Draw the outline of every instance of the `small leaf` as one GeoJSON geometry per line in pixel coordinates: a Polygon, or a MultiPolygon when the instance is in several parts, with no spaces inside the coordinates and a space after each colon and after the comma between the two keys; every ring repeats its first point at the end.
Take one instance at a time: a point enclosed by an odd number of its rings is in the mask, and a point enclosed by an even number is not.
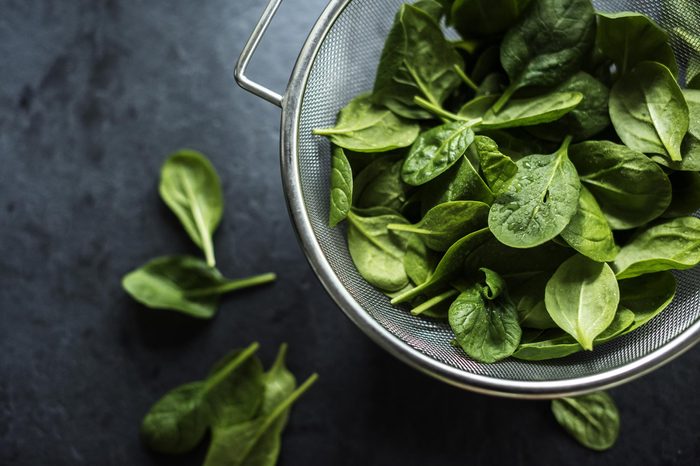
{"type": "Polygon", "coordinates": [[[494,140],[486,136],[478,135],[468,150],[475,152],[480,163],[480,167],[484,178],[493,193],[497,195],[500,194],[506,190],[516,175],[518,170],[516,163],[509,157],[500,152],[498,146],[494,140]]]}
{"type": "Polygon", "coordinates": [[[351,208],[353,188],[353,183],[352,170],[348,161],[342,148],[338,147],[334,147],[332,151],[331,166],[331,178],[330,182],[331,186],[330,204],[329,225],[334,226],[346,218],[351,208]]]}
{"type": "Polygon", "coordinates": [[[558,423],[573,437],[583,445],[591,449],[599,451],[611,448],[617,439],[619,432],[620,420],[617,408],[612,398],[606,392],[597,392],[587,395],[552,400],[552,411],[558,423]]]}

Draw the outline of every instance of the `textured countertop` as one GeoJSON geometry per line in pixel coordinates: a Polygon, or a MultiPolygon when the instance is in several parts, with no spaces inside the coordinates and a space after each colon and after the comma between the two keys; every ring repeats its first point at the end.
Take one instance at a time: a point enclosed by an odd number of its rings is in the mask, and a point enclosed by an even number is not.
{"type": "MultiPolygon", "coordinates": [[[[203,451],[175,459],[149,453],[139,442],[138,427],[143,414],[160,395],[176,385],[202,377],[214,361],[230,349],[260,340],[261,354],[268,363],[283,340],[290,344],[289,363],[300,379],[317,370],[322,378],[295,407],[283,441],[281,465],[621,465],[697,465],[700,461],[700,349],[693,350],[650,375],[612,391],[622,414],[621,438],[613,450],[602,454],[586,451],[565,434],[550,415],[548,403],[498,399],[460,391],[410,369],[371,343],[331,302],[304,259],[287,216],[278,167],[279,109],[236,88],[231,77],[234,61],[264,5],[264,0],[210,0],[205,2],[154,0],[95,1],[0,0],[0,267],[0,465],[200,465],[203,451]],[[157,194],[158,170],[166,155],[183,146],[207,153],[221,175],[227,204],[215,241],[221,270],[233,277],[269,271],[280,274],[277,284],[229,296],[214,321],[201,323],[167,313],[145,310],[124,294],[119,285],[122,274],[159,254],[197,252],[157,194]]],[[[250,72],[274,89],[282,90],[301,43],[324,4],[324,0],[286,0],[250,72]]]]}

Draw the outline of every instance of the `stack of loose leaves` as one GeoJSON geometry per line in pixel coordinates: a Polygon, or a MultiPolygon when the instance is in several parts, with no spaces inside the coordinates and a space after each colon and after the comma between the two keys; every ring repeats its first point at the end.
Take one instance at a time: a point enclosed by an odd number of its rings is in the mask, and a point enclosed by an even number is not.
{"type": "Polygon", "coordinates": [[[188,452],[201,443],[208,431],[211,437],[204,466],[271,466],[276,464],[280,449],[282,432],[287,422],[291,405],[318,379],[315,373],[298,387],[294,376],[285,366],[286,345],[282,345],[275,361],[270,369],[265,372],[260,361],[254,354],[259,346],[255,342],[247,348],[233,351],[213,366],[209,375],[203,380],[185,384],[170,391],[154,404],[143,420],[141,430],[143,440],[149,448],[162,453],[177,454],[188,452]]]}
{"type": "Polygon", "coordinates": [[[400,7],[382,53],[373,90],[357,97],[341,110],[335,127],[315,130],[332,142],[330,224],[347,223],[348,250],[361,276],[397,303],[409,304],[414,315],[447,320],[466,355],[480,362],[494,362],[510,356],[525,360],[560,358],[634,331],[662,311],[673,299],[677,284],[671,270],[689,269],[700,263],[700,219],[691,216],[700,208],[700,90],[678,86],[679,70],[667,34],[647,16],[635,13],[596,13],[590,0],[425,0],[400,7]],[[462,34],[462,40],[450,41],[442,33],[442,20],[462,34]]]}
{"type": "Polygon", "coordinates": [[[221,295],[234,291],[271,282],[277,278],[273,272],[234,280],[225,278],[215,267],[213,234],[221,219],[223,208],[223,198],[219,178],[210,162],[200,153],[189,150],[181,150],[168,158],[162,168],[159,190],[162,199],[175,214],[192,240],[204,253],[205,261],[195,257],[181,255],[165,256],[154,259],[123,277],[122,286],[134,299],[151,308],[173,310],[199,319],[209,319],[215,315],[221,295]]]}

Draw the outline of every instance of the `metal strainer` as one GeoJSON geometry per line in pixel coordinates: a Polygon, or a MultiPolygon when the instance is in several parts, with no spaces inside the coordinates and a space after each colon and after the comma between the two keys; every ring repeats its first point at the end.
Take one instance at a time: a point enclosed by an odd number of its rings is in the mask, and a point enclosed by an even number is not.
{"type": "MultiPolygon", "coordinates": [[[[452,332],[446,324],[414,317],[404,310],[390,305],[388,298],[365,282],[356,270],[348,252],[344,227],[328,228],[330,148],[326,139],[311,135],[312,128],[333,126],[338,110],[353,97],[372,88],[375,72],[385,39],[395,14],[403,0],[332,0],[316,23],[300,53],[284,95],[280,95],[249,79],[245,73],[248,63],[282,0],[271,0],[246,45],[237,64],[235,76],[242,87],[282,108],[281,139],[281,161],[284,189],[292,219],[306,256],[326,290],[350,319],[378,344],[404,362],[441,380],[466,389],[495,395],[524,398],[548,398],[584,393],[617,385],[649,372],[684,352],[700,339],[700,267],[677,274],[678,292],[671,306],[645,326],[621,338],[599,346],[592,352],[583,352],[561,359],[544,362],[523,362],[512,358],[493,364],[482,364],[471,360],[450,344],[452,332]]],[[[669,31],[693,18],[692,30],[700,31],[700,1],[685,0],[686,18],[665,9],[666,2],[655,0],[601,0],[593,2],[598,10],[613,11],[629,10],[647,13],[669,31]]],[[[700,43],[690,45],[679,42],[672,44],[684,74],[694,49],[700,51],[700,43]]]]}

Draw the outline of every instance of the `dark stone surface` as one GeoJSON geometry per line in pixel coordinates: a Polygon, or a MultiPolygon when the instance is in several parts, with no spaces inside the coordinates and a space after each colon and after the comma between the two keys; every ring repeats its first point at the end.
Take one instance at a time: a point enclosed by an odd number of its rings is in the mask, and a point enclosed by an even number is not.
{"type": "MultiPolygon", "coordinates": [[[[100,1],[0,0],[0,247],[0,465],[114,465],[199,464],[202,451],[177,460],[148,453],[138,441],[138,425],[146,409],[168,388],[203,376],[212,363],[231,348],[260,340],[262,356],[269,362],[281,341],[290,342],[290,366],[301,377],[318,370],[322,379],[296,407],[284,438],[281,465],[418,465],[459,464],[694,465],[700,462],[700,352],[696,349],[649,376],[612,391],[623,415],[621,438],[615,449],[602,455],[580,448],[557,427],[546,402],[503,400],[463,392],[421,375],[391,358],[362,335],[329,300],[302,256],[286,213],[278,172],[278,109],[236,88],[231,76],[234,60],[262,9],[264,0],[212,0],[205,2],[156,0],[100,1]],[[216,241],[220,267],[232,277],[273,270],[281,277],[272,287],[247,291],[227,298],[214,322],[200,323],[142,309],[121,291],[119,280],[124,273],[157,254],[196,251],[159,198],[156,187],[159,166],[168,153],[185,145],[207,153],[223,178],[227,207],[216,241]]],[[[282,89],[303,39],[323,5],[323,0],[286,0],[251,72],[275,89],[282,89]]]]}

